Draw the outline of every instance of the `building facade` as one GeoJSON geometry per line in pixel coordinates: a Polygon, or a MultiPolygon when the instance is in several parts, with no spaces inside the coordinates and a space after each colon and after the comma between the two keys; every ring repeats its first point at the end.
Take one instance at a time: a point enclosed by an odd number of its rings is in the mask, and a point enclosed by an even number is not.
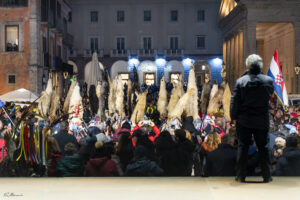
{"type": "Polygon", "coordinates": [[[223,58],[228,70],[227,76],[231,87],[233,87],[235,80],[245,72],[245,60],[249,54],[258,53],[264,59],[264,65],[263,72],[266,74],[269,68],[271,60],[275,50],[278,50],[279,57],[283,75],[288,93],[300,93],[299,76],[296,72],[295,68],[300,62],[300,0],[223,0],[220,7],[219,16],[219,25],[222,31],[223,37],[223,58]]]}
{"type": "MultiPolygon", "coordinates": [[[[78,79],[84,81],[84,71],[89,65],[93,52],[97,53],[101,64],[110,71],[112,78],[121,73],[126,74],[131,72],[134,65],[136,66],[140,75],[141,82],[157,83],[163,75],[168,81],[174,72],[187,74],[191,59],[198,62],[197,68],[200,75],[207,69],[203,66],[210,68],[212,63],[221,63],[211,61],[222,56],[222,46],[221,33],[217,25],[218,11],[220,4],[220,0],[154,0],[150,1],[142,0],[137,1],[123,0],[72,0],[72,20],[69,27],[72,35],[74,35],[74,48],[68,50],[70,58],[78,71],[78,79]]],[[[216,70],[221,70],[219,65],[215,71],[211,69],[212,73],[216,73],[216,70]]]]}
{"type": "Polygon", "coordinates": [[[0,95],[10,91],[21,88],[25,88],[37,93],[40,93],[47,82],[49,70],[63,71],[68,67],[65,63],[68,61],[67,54],[67,49],[72,48],[73,38],[67,31],[68,18],[71,11],[70,3],[66,0],[0,0],[0,86],[0,95]]]}

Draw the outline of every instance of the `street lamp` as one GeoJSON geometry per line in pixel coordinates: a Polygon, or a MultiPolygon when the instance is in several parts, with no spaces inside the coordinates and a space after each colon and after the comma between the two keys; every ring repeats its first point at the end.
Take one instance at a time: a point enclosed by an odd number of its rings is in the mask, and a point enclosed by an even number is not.
{"type": "Polygon", "coordinates": [[[294,68],[296,75],[296,92],[299,93],[298,87],[299,89],[299,83],[298,82],[299,80],[300,66],[297,62],[297,64],[294,68]]]}

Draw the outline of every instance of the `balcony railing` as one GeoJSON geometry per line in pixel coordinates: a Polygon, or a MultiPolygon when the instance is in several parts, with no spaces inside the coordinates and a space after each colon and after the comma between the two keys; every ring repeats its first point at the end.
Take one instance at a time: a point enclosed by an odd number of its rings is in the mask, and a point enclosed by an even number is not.
{"type": "Polygon", "coordinates": [[[96,52],[98,56],[99,57],[103,57],[103,50],[97,49],[98,50],[85,49],[84,52],[84,57],[92,57],[93,53],[96,52]]]}
{"type": "Polygon", "coordinates": [[[148,56],[152,57],[157,55],[157,50],[155,49],[140,49],[138,54],[139,56],[148,57],[148,56]]]}
{"type": "Polygon", "coordinates": [[[166,56],[172,56],[170,57],[175,56],[183,56],[184,54],[184,50],[180,49],[168,49],[164,50],[165,57],[166,56]]]}
{"type": "Polygon", "coordinates": [[[27,7],[28,5],[28,0],[0,0],[0,7],[27,7]]]}
{"type": "Polygon", "coordinates": [[[112,49],[114,50],[111,50],[110,56],[113,57],[128,57],[130,53],[131,52],[125,49],[118,49],[120,50],[116,49],[112,49]]]}

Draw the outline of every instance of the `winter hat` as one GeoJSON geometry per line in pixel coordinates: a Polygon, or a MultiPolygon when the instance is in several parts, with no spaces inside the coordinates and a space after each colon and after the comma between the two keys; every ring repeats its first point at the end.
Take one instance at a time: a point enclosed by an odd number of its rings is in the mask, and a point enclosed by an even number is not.
{"type": "Polygon", "coordinates": [[[286,142],[286,147],[297,147],[298,143],[298,142],[297,138],[292,136],[293,137],[287,137],[286,142]]]}
{"type": "Polygon", "coordinates": [[[131,126],[127,121],[123,123],[122,128],[124,128],[130,130],[131,130],[131,126]]]}

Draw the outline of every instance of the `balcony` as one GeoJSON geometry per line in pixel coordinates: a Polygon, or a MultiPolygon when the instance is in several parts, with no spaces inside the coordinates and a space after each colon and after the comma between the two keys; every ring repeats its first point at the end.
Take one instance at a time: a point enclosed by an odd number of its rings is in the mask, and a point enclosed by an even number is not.
{"type": "Polygon", "coordinates": [[[85,49],[84,52],[84,57],[92,57],[93,53],[96,52],[98,56],[99,57],[103,57],[103,50],[96,49],[98,50],[85,49]]]}
{"type": "Polygon", "coordinates": [[[72,46],[74,41],[74,36],[68,33],[64,33],[63,38],[63,44],[65,44],[67,46],[72,46]]]}
{"type": "Polygon", "coordinates": [[[28,5],[28,0],[0,0],[0,7],[16,8],[21,7],[27,7],[28,5]]]}
{"type": "Polygon", "coordinates": [[[157,54],[157,50],[155,49],[141,49],[138,51],[138,55],[144,57],[155,57],[157,54]]]}
{"type": "Polygon", "coordinates": [[[164,55],[170,57],[180,57],[184,55],[184,50],[182,49],[168,49],[164,50],[164,55]]]}
{"type": "Polygon", "coordinates": [[[131,52],[125,49],[118,49],[120,50],[116,49],[112,49],[114,50],[111,50],[110,55],[112,57],[128,57],[130,53],[131,52]]]}

